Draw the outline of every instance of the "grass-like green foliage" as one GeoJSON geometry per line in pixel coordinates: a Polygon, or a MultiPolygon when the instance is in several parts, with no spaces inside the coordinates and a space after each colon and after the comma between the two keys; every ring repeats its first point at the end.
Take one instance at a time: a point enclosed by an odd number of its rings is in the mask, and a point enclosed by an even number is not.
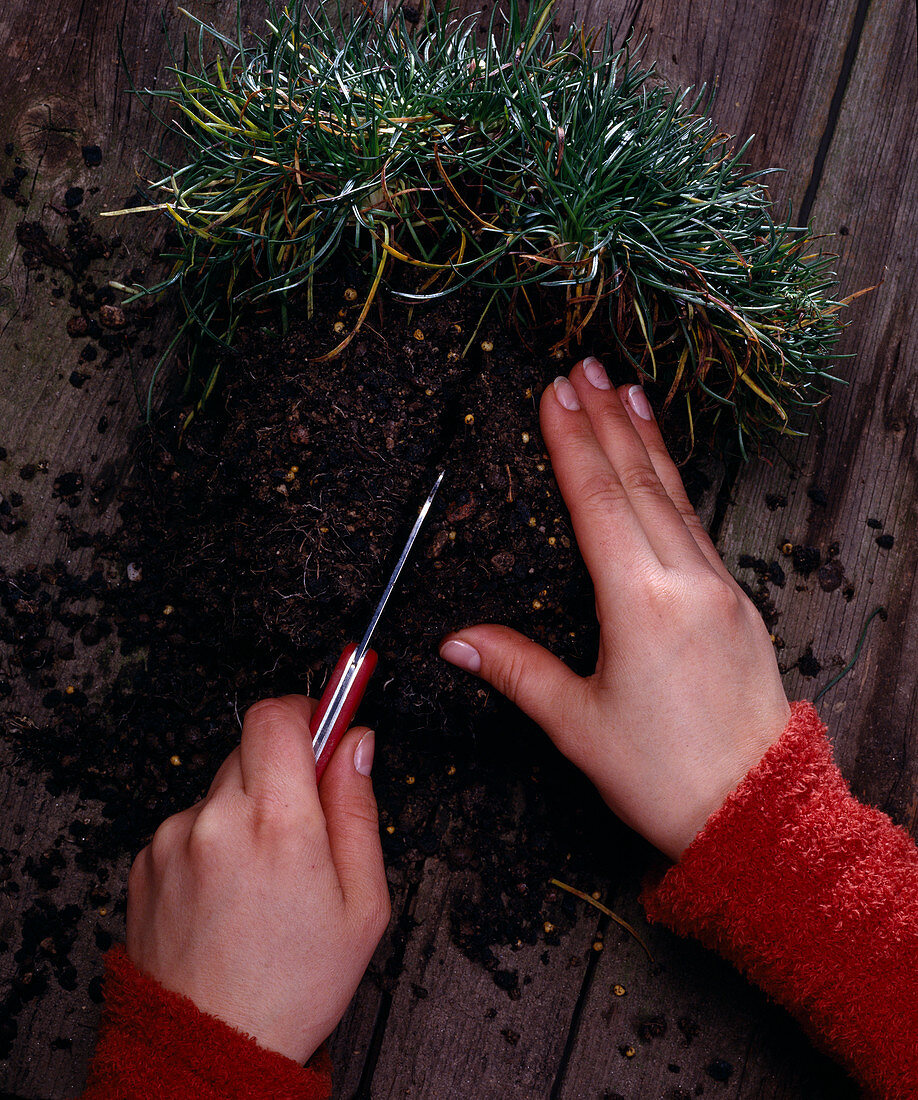
{"type": "MultiPolygon", "coordinates": [[[[368,272],[361,323],[381,282],[408,299],[429,301],[468,285],[488,289],[520,329],[563,315],[560,347],[578,343],[587,332],[613,340],[641,375],[665,386],[666,402],[685,401],[690,424],[701,409],[738,430],[741,449],[773,428],[790,433],[827,394],[827,358],[840,328],[831,258],[814,252],[807,232],[774,222],[768,189],[711,121],[704,97],[671,90],[605,36],[574,28],[560,41],[552,35],[550,2],[523,14],[512,0],[479,38],[477,16],[458,22],[433,10],[416,29],[399,12],[270,10],[264,37],[229,39],[202,22],[171,69],[175,87],[148,93],[172,104],[188,156],[181,166],[161,165],[153,209],[165,211],[178,229],[182,243],[169,278],[141,294],[177,287],[198,352],[209,340],[229,346],[245,306],[304,286],[311,309],[313,278],[342,249],[368,272]]],[[[201,379],[205,395],[214,385],[215,371],[201,379]]]]}

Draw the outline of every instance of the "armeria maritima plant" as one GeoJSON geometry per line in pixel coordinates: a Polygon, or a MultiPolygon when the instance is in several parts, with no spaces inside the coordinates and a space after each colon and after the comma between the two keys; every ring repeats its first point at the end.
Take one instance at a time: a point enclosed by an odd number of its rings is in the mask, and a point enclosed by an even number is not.
{"type": "MultiPolygon", "coordinates": [[[[805,414],[824,400],[831,377],[827,362],[840,327],[831,258],[816,251],[808,232],[774,221],[769,191],[711,120],[704,96],[672,91],[605,35],[573,27],[561,41],[551,31],[551,2],[523,13],[512,0],[478,40],[476,15],[459,21],[431,9],[420,27],[408,24],[402,12],[362,8],[355,14],[271,9],[264,37],[230,39],[196,19],[196,39],[172,65],[174,88],[148,93],[168,99],[187,152],[185,163],[161,165],[150,208],[171,217],[182,241],[169,278],[137,295],[178,288],[194,348],[209,340],[229,346],[245,307],[275,294],[283,310],[289,292],[303,287],[310,309],[316,273],[343,251],[368,272],[361,324],[381,285],[414,302],[443,297],[466,285],[485,289],[521,330],[562,314],[559,347],[580,342],[589,331],[613,341],[639,374],[664,386],[665,402],[684,401],[690,427],[700,412],[737,430],[741,450],[771,431],[798,432],[805,414]]],[[[215,369],[202,382],[205,396],[215,384],[215,369]]],[[[325,356],[339,355],[354,332],[325,356]]]]}

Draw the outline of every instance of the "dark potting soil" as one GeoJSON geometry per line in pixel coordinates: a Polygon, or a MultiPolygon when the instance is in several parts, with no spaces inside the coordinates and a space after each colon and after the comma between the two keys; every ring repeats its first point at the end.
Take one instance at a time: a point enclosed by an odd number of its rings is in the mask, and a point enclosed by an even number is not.
{"type": "MultiPolygon", "coordinates": [[[[50,773],[49,788],[103,801],[105,824],[71,830],[81,867],[102,870],[112,852],[139,850],[162,819],[201,797],[219,763],[237,742],[244,708],[266,694],[319,692],[343,644],[360,636],[418,507],[442,466],[448,475],[374,640],[381,661],[358,717],[378,730],[374,777],[391,882],[410,891],[425,858],[434,855],[461,872],[450,898],[450,924],[456,943],[490,969],[511,996],[518,995],[517,976],[498,967],[493,945],[556,940],[582,904],[549,888],[551,876],[606,893],[643,851],[537,729],[494,691],[439,660],[436,643],[450,629],[482,621],[506,623],[538,640],[583,674],[591,670],[597,648],[593,596],[539,433],[537,405],[543,387],[570,362],[552,357],[544,341],[529,349],[485,309],[474,294],[419,312],[387,302],[383,320],[373,314],[341,359],[324,364],[314,357],[335,343],[334,323],[350,328],[357,313],[341,280],[319,289],[314,323],[298,303],[286,336],[271,323],[241,331],[235,355],[222,365],[220,397],[179,436],[182,409],[175,404],[139,436],[133,485],[121,493],[121,526],[111,539],[71,529],[71,546],[95,545],[96,567],[88,577],[73,577],[60,561],[0,578],[5,640],[15,647],[24,675],[45,686],[46,727],[10,727],[22,754],[50,773]],[[66,683],[67,648],[49,640],[55,621],[101,654],[121,668],[109,690],[66,683]]],[[[80,471],[63,471],[54,486],[62,501],[74,504],[87,489],[80,471]]]]}

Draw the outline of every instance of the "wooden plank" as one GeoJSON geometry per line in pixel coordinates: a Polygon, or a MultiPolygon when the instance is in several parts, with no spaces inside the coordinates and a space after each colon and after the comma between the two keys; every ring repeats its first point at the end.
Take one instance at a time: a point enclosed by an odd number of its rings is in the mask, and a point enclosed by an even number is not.
{"type": "MultiPolygon", "coordinates": [[[[144,390],[153,360],[140,354],[142,344],[164,347],[172,317],[167,309],[138,342],[129,371],[124,359],[80,358],[88,339],[75,340],[67,334],[70,292],[86,279],[72,262],[31,267],[19,223],[38,222],[47,234],[46,259],[68,244],[67,189],[81,187],[85,197],[75,211],[88,214],[106,238],[106,255],[96,256],[86,274],[101,288],[111,276],[124,280],[134,268],[149,269],[163,230],[138,219],[117,225],[96,220],[98,211],[123,205],[147,167],[143,153],[157,138],[148,116],[128,93],[118,54],[118,35],[138,87],[160,80],[167,57],[163,17],[172,34],[181,34],[181,17],[137,0],[88,4],[75,0],[51,3],[17,0],[0,8],[4,62],[0,83],[0,171],[5,179],[24,172],[17,194],[0,197],[0,444],[7,452],[0,464],[0,494],[24,497],[14,514],[29,525],[0,538],[0,562],[8,570],[59,559],[80,576],[91,572],[92,550],[71,548],[58,517],[93,531],[110,529],[115,519],[113,500],[130,467],[130,437],[140,417],[134,387],[144,390]],[[72,510],[54,497],[55,476],[79,470],[87,488],[78,507],[72,510]],[[82,151],[98,145],[102,164],[82,151]],[[78,388],[70,382],[74,370],[86,376],[78,388]],[[37,468],[29,481],[19,476],[22,467],[37,468]]],[[[82,1082],[95,1031],[101,954],[109,937],[123,937],[123,891],[128,861],[110,861],[101,871],[81,868],[68,827],[73,820],[99,821],[99,806],[80,804],[74,794],[49,794],[41,777],[19,766],[5,746],[0,757],[0,852],[9,862],[0,927],[0,998],[7,996],[14,981],[40,981],[48,971],[51,986],[19,1012],[10,1056],[0,1063],[0,1087],[25,1098],[73,1096],[82,1082]],[[66,938],[68,971],[33,945],[19,962],[22,918],[37,903],[55,906],[51,927],[66,938]],[[62,858],[51,879],[34,870],[62,858]]],[[[16,689],[8,705],[27,722],[44,721],[40,700],[48,686],[0,656],[0,672],[16,689]]],[[[77,685],[90,672],[100,683],[100,649],[83,647],[78,637],[66,676],[77,685]]],[[[208,19],[226,20],[236,7],[232,0],[199,0],[186,5],[208,19]]],[[[59,628],[49,636],[55,647],[70,641],[59,628]]],[[[261,16],[261,5],[251,0],[246,9],[261,16]]]]}
{"type": "MultiPolygon", "coordinates": [[[[438,1091],[459,1095],[503,1095],[511,1081],[517,1095],[535,1096],[551,1085],[563,1054],[565,1031],[556,1025],[573,1011],[582,989],[583,969],[570,966],[571,950],[554,959],[555,966],[533,963],[533,948],[526,948],[526,960],[516,959],[535,986],[525,991],[529,1014],[510,1013],[517,1026],[506,1022],[506,997],[494,985],[489,975],[469,963],[448,936],[448,915],[432,906],[429,896],[445,901],[456,886],[456,877],[442,861],[431,860],[425,871],[419,898],[401,922],[416,930],[404,948],[403,967],[392,992],[379,993],[376,977],[364,982],[332,1042],[332,1052],[336,1063],[335,1096],[363,1095],[372,1080],[372,1095],[431,1095],[438,1091]],[[434,987],[425,982],[425,998],[416,997],[418,967],[428,974],[427,956],[433,950],[437,959],[434,987]],[[475,1055],[443,1058],[443,1041],[458,1052],[468,1049],[475,1055]],[[376,1030],[380,1051],[371,1051],[370,1027],[376,1030]],[[521,1051],[506,1037],[527,1036],[521,1051]]],[[[724,469],[715,462],[708,471],[711,483],[698,508],[710,519],[724,469]]],[[[373,963],[377,972],[392,960],[393,946],[384,942],[373,963]]],[[[589,946],[595,925],[586,920],[571,937],[589,946]]],[[[558,23],[564,24],[565,14],[560,9],[558,23]]]]}
{"type": "MultiPolygon", "coordinates": [[[[847,292],[875,281],[884,271],[885,285],[854,306],[842,351],[857,351],[849,389],[837,392],[828,408],[825,427],[803,446],[787,449],[794,471],[784,462],[755,462],[743,471],[721,533],[720,548],[739,577],[752,583],[752,573],[737,569],[740,554],[781,562],[789,574],[786,587],[769,589],[781,616],[776,629],[784,642],[780,660],[792,667],[785,678],[791,697],[811,695],[848,661],[868,613],[881,603],[890,611],[887,623],[877,621],[856,671],[829,694],[821,708],[834,729],[838,757],[856,792],[915,831],[918,754],[909,732],[915,726],[918,625],[914,579],[916,566],[915,381],[915,333],[905,310],[915,295],[914,239],[918,223],[918,173],[914,170],[915,26],[912,6],[887,2],[872,5],[816,194],[813,215],[817,229],[830,233],[843,229],[840,269],[847,292]],[[778,548],[786,541],[819,548],[826,559],[834,542],[845,582],[826,592],[815,571],[807,578],[797,574],[778,548]],[[797,663],[810,645],[826,668],[816,679],[805,677],[797,663]],[[895,540],[892,550],[881,550],[866,519],[878,517],[895,540]],[[766,499],[788,501],[770,510],[766,499]]],[[[717,1057],[735,1070],[716,1095],[752,1097],[840,1097],[858,1094],[835,1069],[808,1047],[791,1023],[720,964],[690,944],[672,941],[664,949],[665,980],[661,983],[627,942],[624,961],[604,957],[594,979],[561,1096],[575,1098],[604,1086],[624,1096],[691,1095],[696,1083],[710,1085],[704,1062],[717,1057]],[[609,983],[628,963],[635,956],[630,988],[638,994],[638,1011],[616,1013],[608,1027],[609,983]],[[668,1028],[653,1052],[632,1039],[642,1017],[657,1010],[668,1028]],[[699,1022],[701,1042],[691,1054],[680,1055],[680,1039],[673,1023],[682,1011],[699,1022]],[[615,1029],[638,1050],[632,1062],[619,1057],[615,1029]],[[669,1059],[681,1069],[667,1080],[669,1059]]],[[[834,566],[822,580],[830,588],[836,581],[834,566]]]]}
{"type": "MultiPolygon", "coordinates": [[[[491,1077],[492,1067],[506,1063],[507,1054],[500,1030],[481,1026],[478,1011],[488,982],[475,981],[466,959],[439,933],[437,987],[449,1010],[411,1000],[414,969],[408,965],[399,984],[371,1095],[467,1095],[468,1083],[477,1072],[476,1095],[579,1097],[590,1095],[664,1096],[664,1089],[714,1083],[706,1068],[717,1060],[737,1067],[732,1084],[774,1077],[773,1096],[838,1096],[839,1073],[810,1049],[787,1019],[767,1008],[765,999],[717,960],[662,933],[652,933],[666,959],[663,969],[648,967],[646,957],[632,941],[606,953],[589,974],[558,967],[539,974],[540,988],[551,989],[555,1005],[565,1005],[576,1026],[567,1050],[559,1040],[561,1011],[545,1032],[527,1017],[524,1035],[544,1048],[536,1077],[520,1068],[491,1077]],[[637,1040],[646,1020],[663,1012],[669,1022],[669,1044],[637,1040]],[[628,979],[628,1012],[608,995],[615,974],[628,979]],[[696,1021],[704,1037],[688,1046],[677,1024],[679,1019],[696,1021]],[[783,1066],[789,1041],[800,1056],[797,1069],[783,1066]],[[747,1056],[754,1037],[765,1033],[757,1061],[747,1056]],[[624,1057],[618,1049],[633,1046],[642,1056],[624,1057]],[[679,1075],[667,1067],[679,1064],[679,1075]]],[[[783,199],[802,200],[830,114],[832,95],[855,22],[855,4],[806,3],[788,24],[785,5],[693,5],[674,16],[673,4],[603,3],[582,8],[584,22],[610,22],[619,40],[633,27],[635,38],[647,37],[646,57],[660,59],[660,70],[671,84],[700,84],[720,74],[715,116],[724,129],[760,133],[749,158],[760,167],[777,160],[791,169],[774,190],[783,199]],[[783,61],[749,70],[749,42],[768,42],[768,55],[783,61]]],[[[448,899],[453,873],[443,865],[432,865],[431,897],[448,899]]],[[[432,930],[424,919],[415,930],[405,961],[421,959],[432,930]]],[[[637,878],[615,896],[636,922],[637,878]]],[[[592,937],[596,919],[585,913],[578,929],[592,937]]],[[[573,6],[560,5],[557,23],[564,26],[573,6]]],[[[596,885],[609,889],[609,879],[598,870],[596,885]]],[[[537,997],[535,1013],[546,1002],[537,997]]]]}
{"type": "Polygon", "coordinates": [[[908,310],[918,290],[914,244],[918,230],[918,178],[913,108],[918,85],[914,56],[915,14],[913,6],[886,0],[873,4],[814,208],[815,226],[829,232],[845,226],[840,266],[847,291],[882,281],[882,285],[852,307],[841,350],[858,356],[841,370],[849,379],[826,408],[824,427],[789,455],[794,466],[757,464],[744,471],[723,528],[722,542],[732,568],[741,551],[773,559],[783,541],[818,548],[824,561],[833,551],[846,582],[826,592],[817,572],[805,577],[788,570],[788,585],[774,593],[789,695],[810,697],[852,657],[867,617],[878,605],[887,608],[888,620],[875,619],[856,669],[828,693],[820,709],[832,726],[839,762],[860,796],[876,804],[915,832],[918,749],[912,736],[918,705],[915,670],[918,665],[918,595],[914,581],[918,559],[918,477],[916,470],[916,361],[918,338],[908,310]],[[823,671],[807,676],[816,667],[798,664],[810,645],[823,671]],[[762,506],[767,493],[787,499],[787,506],[770,511],[762,506]],[[877,543],[884,535],[895,540],[888,550],[877,543]],[[867,525],[869,519],[881,521],[881,530],[867,525]]]}
{"type": "MultiPolygon", "coordinates": [[[[16,1015],[17,1032],[10,1059],[0,1062],[0,1089],[7,1088],[23,1098],[72,1096],[82,1080],[94,1041],[98,1012],[98,980],[101,951],[112,937],[123,938],[123,912],[116,907],[128,869],[128,860],[107,860],[102,883],[95,869],[79,865],[72,837],[61,826],[72,821],[101,825],[98,806],[81,804],[71,794],[56,798],[44,788],[40,777],[21,773],[6,761],[0,775],[0,803],[5,807],[0,829],[0,851],[11,858],[11,877],[5,882],[0,937],[11,945],[1,956],[0,995],[5,996],[10,982],[33,983],[40,990],[47,979],[50,985],[16,1015]],[[23,915],[33,923],[37,908],[45,914],[41,933],[57,940],[52,952],[27,942],[25,964],[15,966],[12,952],[20,948],[23,915]],[[67,945],[65,954],[58,951],[61,942],[67,945]]],[[[24,985],[25,998],[32,993],[28,983],[24,985]]]]}
{"type": "Polygon", "coordinates": [[[547,1094],[563,1052],[566,1034],[564,1022],[572,1016],[590,954],[596,922],[582,921],[550,947],[543,943],[494,946],[498,969],[518,976],[512,992],[495,984],[494,975],[459,951],[450,932],[450,912],[454,894],[477,889],[473,872],[449,870],[439,859],[430,859],[427,864],[411,914],[416,930],[408,944],[377,1069],[372,1079],[373,1098],[452,1096],[496,1100],[509,1095],[533,1098],[547,1094]]]}
{"type": "MultiPolygon", "coordinates": [[[[771,549],[780,538],[819,548],[825,556],[836,544],[846,583],[827,593],[818,579],[797,577],[776,598],[788,695],[811,698],[851,660],[869,615],[880,605],[889,612],[886,621],[875,618],[858,664],[818,705],[834,739],[836,759],[857,794],[918,836],[918,748],[914,736],[918,714],[918,593],[914,582],[918,563],[918,426],[914,364],[918,355],[918,332],[907,311],[918,290],[914,246],[918,235],[918,176],[914,105],[918,87],[915,53],[916,17],[914,5],[885,1],[871,6],[813,210],[816,227],[828,232],[847,227],[840,267],[849,290],[884,280],[874,293],[858,302],[842,348],[857,355],[848,389],[837,392],[827,410],[824,429],[793,453],[798,470],[751,468],[741,480],[724,529],[724,543],[740,547],[740,539],[771,549]],[[761,501],[767,492],[785,497],[789,503],[762,523],[761,501]],[[813,678],[797,661],[811,649],[824,670],[813,678]],[[883,534],[895,540],[890,550],[876,545],[883,534]],[[813,489],[825,492],[826,504],[810,495],[813,489]],[[869,518],[883,521],[882,531],[867,525],[869,518]],[[760,523],[754,530],[750,516],[757,510],[760,523]]],[[[760,1056],[757,1042],[749,1049],[752,1060],[760,1056]]]]}
{"type": "MultiPolygon", "coordinates": [[[[650,35],[648,54],[659,56],[665,76],[698,83],[718,68],[724,75],[716,116],[727,129],[758,128],[764,163],[780,159],[792,169],[775,190],[799,199],[828,123],[839,55],[856,19],[851,5],[805,3],[796,7],[786,34],[778,32],[778,5],[764,5],[751,12],[692,6],[689,11],[664,2],[647,5],[635,1],[597,7],[597,20],[616,19],[622,34],[633,19],[650,35]],[[749,89],[749,56],[756,57],[755,95],[733,95],[729,89],[749,89]],[[761,65],[758,42],[767,41],[770,64],[761,65]],[[801,95],[800,80],[807,89],[822,88],[826,95],[801,95]]],[[[410,923],[397,921],[402,898],[412,897],[411,883],[396,881],[396,923],[335,1042],[336,1059],[348,1068],[339,1077],[339,1094],[352,1096],[359,1086],[376,1019],[386,1005],[392,1006],[379,1055],[379,1090],[408,1086],[429,1096],[448,1091],[448,1082],[473,1080],[435,1057],[437,1035],[455,1021],[449,1005],[504,1012],[506,996],[502,1002],[451,945],[439,903],[449,886],[441,866],[431,862],[407,917],[423,920],[427,937],[398,938],[410,923]],[[428,998],[416,998],[411,987],[425,962],[421,949],[429,942],[443,964],[432,967],[428,998]],[[385,989],[385,963],[401,958],[404,977],[385,989]],[[415,1057],[427,1064],[412,1074],[392,1068],[415,1057]],[[430,1063],[445,1075],[441,1086],[430,1063]]],[[[112,41],[115,7],[106,3],[87,13],[76,2],[46,9],[19,3],[0,14],[0,31],[19,61],[6,74],[17,81],[3,100],[6,119],[27,118],[45,174],[39,178],[30,209],[40,210],[66,186],[95,178],[82,164],[78,144],[118,132],[124,151],[140,146],[141,122],[125,108],[116,108],[111,85],[116,69],[98,65],[99,50],[112,41]],[[45,52],[40,58],[25,51],[30,34],[45,52]],[[52,101],[46,122],[39,109],[46,100],[52,101]],[[78,110],[78,128],[67,112],[78,110]],[[83,47],[70,57],[73,40],[83,47]]],[[[0,469],[2,484],[26,462],[48,460],[50,471],[66,469],[75,454],[86,468],[85,452],[99,453],[97,467],[112,463],[115,484],[128,462],[125,441],[134,413],[129,389],[106,390],[117,374],[99,372],[79,395],[66,387],[73,357],[64,329],[65,317],[16,266],[16,249],[6,250],[4,267],[14,275],[0,301],[8,306],[0,350],[16,371],[0,392],[0,419],[11,458],[0,469]],[[109,399],[118,400],[105,446],[87,446],[109,399]],[[35,423],[49,423],[46,434],[36,431],[35,423]]],[[[517,1019],[512,1006],[501,1029],[474,1020],[457,1038],[471,1043],[493,1072],[488,1087],[510,1093],[524,1080],[530,1096],[549,1086],[565,1056],[556,1019],[547,1020],[546,1004],[554,1005],[558,1020],[572,1013],[584,979],[575,969],[566,981],[559,968],[543,966],[543,992],[526,1000],[535,1015],[517,1019]],[[520,1051],[499,1032],[505,1029],[546,1039],[546,1049],[520,1051]]],[[[80,1079],[88,1037],[74,1053],[46,1050],[50,1039],[83,1027],[89,1034],[95,1010],[83,992],[99,956],[87,925],[73,952],[75,959],[86,943],[87,966],[80,963],[80,996],[71,1000],[46,998],[24,1028],[15,1074],[1,1084],[30,1097],[71,1095],[80,1079]]],[[[54,504],[47,480],[30,483],[26,506],[33,525],[14,542],[19,563],[36,559],[55,547],[54,504]]],[[[125,11],[126,50],[150,80],[163,57],[154,14],[131,2],[125,11]]],[[[69,821],[75,807],[48,798],[39,781],[10,772],[10,791],[21,799],[1,827],[41,812],[49,824],[69,821]]],[[[30,837],[6,838],[18,861],[51,848],[54,828],[30,837]]],[[[74,878],[61,883],[59,897],[84,898],[87,882],[74,878]]],[[[9,243],[16,213],[1,204],[0,238],[9,243]]],[[[596,923],[586,918],[577,928],[578,943],[590,939],[596,923]]],[[[114,176],[129,190],[131,165],[123,164],[114,176]]],[[[755,1066],[766,1066],[779,1044],[766,1045],[755,1066]]],[[[209,20],[215,18],[213,5],[200,5],[209,20]]],[[[136,230],[129,248],[143,249],[136,230]]],[[[476,1092],[453,1088],[453,1095],[480,1095],[476,1092]]],[[[86,202],[109,205],[102,195],[86,202]]]]}
{"type": "Polygon", "coordinates": [[[582,19],[586,25],[611,26],[617,43],[622,43],[631,31],[633,43],[645,42],[640,53],[672,87],[691,87],[715,92],[712,115],[721,131],[739,136],[740,142],[755,134],[748,158],[755,167],[785,170],[770,177],[769,186],[781,214],[790,201],[797,210],[807,189],[822,135],[828,125],[833,91],[840,73],[847,41],[857,32],[857,0],[805,0],[793,6],[774,0],[749,5],[741,2],[676,4],[669,0],[563,0],[558,4],[556,25],[582,19]]]}
{"type": "MultiPolygon", "coordinates": [[[[85,197],[74,211],[92,217],[111,252],[93,262],[91,276],[98,287],[108,277],[127,276],[133,267],[148,268],[163,239],[164,225],[140,218],[103,222],[95,217],[130,198],[137,180],[150,174],[145,151],[158,141],[149,116],[127,91],[127,80],[118,57],[119,32],[132,78],[143,88],[161,80],[168,57],[161,13],[143,3],[29,3],[19,0],[0,11],[0,38],[8,47],[3,74],[2,129],[10,148],[2,167],[5,176],[20,168],[27,173],[17,192],[22,203],[5,198],[0,204],[0,422],[6,457],[0,465],[0,476],[26,498],[20,511],[29,526],[5,538],[4,553],[21,562],[47,557],[53,547],[67,548],[57,529],[58,506],[53,497],[53,474],[75,462],[83,467],[85,484],[101,474],[116,485],[130,456],[126,444],[138,418],[137,391],[143,392],[150,368],[138,347],[132,357],[137,379],[101,354],[92,364],[80,355],[89,339],[71,339],[65,326],[75,310],[66,302],[79,270],[64,259],[56,269],[31,269],[17,224],[39,220],[47,233],[49,249],[66,249],[69,226],[66,190],[81,187],[85,197]],[[81,150],[97,144],[102,164],[91,168],[81,150]],[[39,468],[32,480],[22,481],[18,471],[30,463],[39,468]],[[74,368],[88,376],[78,389],[68,379],[74,368]],[[103,415],[109,423],[104,433],[96,430],[103,415]]],[[[210,19],[228,18],[236,5],[230,0],[203,2],[189,7],[210,19]]],[[[185,20],[174,14],[165,21],[173,37],[183,33],[185,20]]],[[[159,345],[161,333],[151,333],[148,341],[159,345]]],[[[173,319],[165,316],[160,323],[165,332],[173,319]]]]}
{"type": "Polygon", "coordinates": [[[332,1042],[336,1097],[433,1095],[438,1087],[454,1095],[499,1095],[507,1081],[526,1081],[527,1095],[537,1095],[537,1083],[552,1079],[565,1039],[564,1022],[574,1010],[582,985],[593,934],[588,922],[572,928],[563,901],[542,876],[528,876],[519,859],[517,836],[508,837],[508,850],[518,850],[513,866],[491,866],[490,841],[479,854],[475,838],[479,831],[490,837],[512,833],[527,795],[520,780],[509,780],[501,807],[480,802],[481,790],[472,793],[468,804],[475,827],[438,810],[432,823],[415,819],[410,802],[398,817],[397,831],[409,837],[429,832],[440,838],[437,855],[415,865],[390,866],[390,884],[394,886],[393,920],[374,962],[375,970],[363,984],[332,1042]],[[454,923],[458,909],[470,915],[471,926],[463,933],[467,947],[484,935],[488,946],[464,952],[457,944],[454,923]],[[525,918],[496,898],[490,874],[507,880],[499,892],[527,897],[525,918]],[[503,921],[516,926],[525,937],[510,944],[492,943],[487,929],[503,921]],[[445,1062],[440,1050],[447,1041],[456,1055],[445,1062]],[[557,927],[542,943],[543,919],[557,927]],[[539,936],[525,933],[525,923],[535,919],[539,936]]]}
{"type": "Polygon", "coordinates": [[[604,947],[585,996],[558,1100],[579,1100],[582,1096],[663,1097],[687,1097],[709,1093],[724,1098],[752,1097],[770,1100],[854,1100],[860,1093],[836,1065],[815,1052],[793,1020],[757,990],[749,986],[734,969],[693,942],[682,940],[659,927],[648,927],[636,899],[640,882],[633,878],[612,897],[610,907],[640,931],[654,956],[652,963],[634,939],[613,924],[605,929],[604,947]]]}
{"type": "Polygon", "coordinates": [[[405,952],[409,938],[408,931],[414,920],[412,913],[419,882],[423,876],[423,864],[412,862],[387,864],[387,873],[392,911],[390,922],[364,977],[342,1020],[329,1040],[329,1051],[333,1064],[334,1097],[364,1097],[379,1057],[379,1052],[392,1010],[393,992],[405,967],[405,952]]]}

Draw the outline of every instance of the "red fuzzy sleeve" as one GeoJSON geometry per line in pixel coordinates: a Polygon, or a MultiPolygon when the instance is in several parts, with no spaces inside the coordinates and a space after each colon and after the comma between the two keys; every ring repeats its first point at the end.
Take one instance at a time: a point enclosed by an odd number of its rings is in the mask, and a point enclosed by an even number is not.
{"type": "Polygon", "coordinates": [[[856,801],[834,764],[824,728],[810,703],[796,703],[784,734],[708,822],[677,864],[641,897],[649,917],[718,951],[797,1017],[812,1036],[875,1096],[890,1100],[918,1098],[918,850],[907,833],[879,811],[856,801]]]}
{"type": "Polygon", "coordinates": [[[259,1046],[253,1039],[212,1016],[200,1012],[189,999],[164,989],[159,983],[136,969],[120,946],[106,956],[105,1008],[83,1100],[292,1100],[327,1100],[331,1093],[330,1066],[324,1050],[304,1068],[288,1058],[259,1046]]]}

